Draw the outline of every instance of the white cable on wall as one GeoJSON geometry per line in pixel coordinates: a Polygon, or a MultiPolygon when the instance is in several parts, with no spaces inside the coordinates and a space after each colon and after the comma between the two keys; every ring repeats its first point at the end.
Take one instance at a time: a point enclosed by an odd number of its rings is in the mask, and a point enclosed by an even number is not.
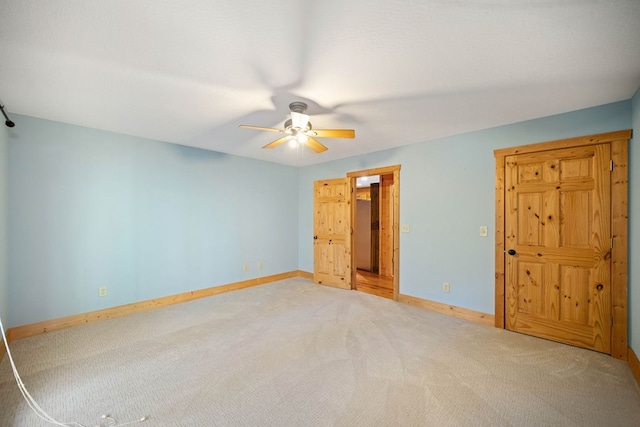
{"type": "MultiPolygon", "coordinates": [[[[61,422],[56,420],[45,411],[44,411],[30,394],[23,383],[13,360],[3,326],[1,316],[0,317],[0,330],[14,376],[19,389],[26,402],[33,412],[41,419],[51,424],[64,427],[87,427],[82,424],[77,422],[61,422]]],[[[104,414],[101,418],[112,423],[105,426],[101,424],[95,427],[120,427],[146,421],[150,418],[148,416],[144,416],[140,419],[120,424],[108,414],[104,414]]]]}

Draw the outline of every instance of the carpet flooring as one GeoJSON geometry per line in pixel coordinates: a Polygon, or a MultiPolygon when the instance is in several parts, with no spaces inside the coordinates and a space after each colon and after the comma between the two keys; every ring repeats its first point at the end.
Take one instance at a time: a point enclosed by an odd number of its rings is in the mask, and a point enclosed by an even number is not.
{"type": "MultiPolygon", "coordinates": [[[[363,293],[320,286],[300,277],[21,340],[10,345],[25,385],[43,409],[60,421],[75,421],[87,426],[114,424],[100,416],[107,413],[122,423],[149,416],[141,427],[162,426],[640,426],[640,390],[626,363],[601,354],[461,320],[363,293]]],[[[49,426],[33,414],[18,392],[6,354],[0,365],[0,426],[49,426]]]]}

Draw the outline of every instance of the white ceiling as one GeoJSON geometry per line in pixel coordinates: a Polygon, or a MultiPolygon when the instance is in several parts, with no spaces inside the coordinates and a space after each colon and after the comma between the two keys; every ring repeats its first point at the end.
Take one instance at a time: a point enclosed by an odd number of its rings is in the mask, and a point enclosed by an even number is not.
{"type": "Polygon", "coordinates": [[[631,98],[640,84],[640,0],[261,0],[227,1],[187,0],[0,0],[0,98],[10,112],[297,166],[307,165],[631,98]],[[297,151],[285,145],[263,151],[261,147],[280,135],[238,128],[240,124],[281,127],[289,112],[288,103],[296,100],[307,101],[314,128],[355,128],[355,140],[320,139],[330,150],[318,155],[307,148],[297,151]]]}

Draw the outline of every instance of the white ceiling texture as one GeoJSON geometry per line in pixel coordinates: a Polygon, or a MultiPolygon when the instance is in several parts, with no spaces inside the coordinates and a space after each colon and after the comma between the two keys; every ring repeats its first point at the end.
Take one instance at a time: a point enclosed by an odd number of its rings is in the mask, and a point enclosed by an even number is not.
{"type": "Polygon", "coordinates": [[[632,98],[640,83],[640,0],[216,0],[0,0],[0,96],[9,114],[15,113],[290,165],[302,166],[632,98]],[[314,128],[355,128],[356,139],[319,139],[330,149],[318,155],[309,149],[295,150],[285,144],[267,151],[260,147],[282,136],[276,133],[237,128],[241,124],[281,128],[289,115],[289,102],[306,101],[314,128]]]}

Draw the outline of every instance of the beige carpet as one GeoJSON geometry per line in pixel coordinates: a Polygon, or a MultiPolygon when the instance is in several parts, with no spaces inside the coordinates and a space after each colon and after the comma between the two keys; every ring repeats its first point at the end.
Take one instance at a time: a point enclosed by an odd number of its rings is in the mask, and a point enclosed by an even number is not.
{"type": "MultiPolygon", "coordinates": [[[[288,280],[14,342],[11,349],[26,386],[44,409],[60,421],[76,421],[92,427],[100,423],[102,413],[109,413],[121,423],[148,415],[152,418],[139,426],[597,426],[640,426],[640,391],[626,363],[601,354],[472,323],[353,291],[345,291],[315,285],[305,279],[288,280]]],[[[6,355],[0,365],[0,426],[45,426],[30,411],[16,388],[6,355]]]]}

